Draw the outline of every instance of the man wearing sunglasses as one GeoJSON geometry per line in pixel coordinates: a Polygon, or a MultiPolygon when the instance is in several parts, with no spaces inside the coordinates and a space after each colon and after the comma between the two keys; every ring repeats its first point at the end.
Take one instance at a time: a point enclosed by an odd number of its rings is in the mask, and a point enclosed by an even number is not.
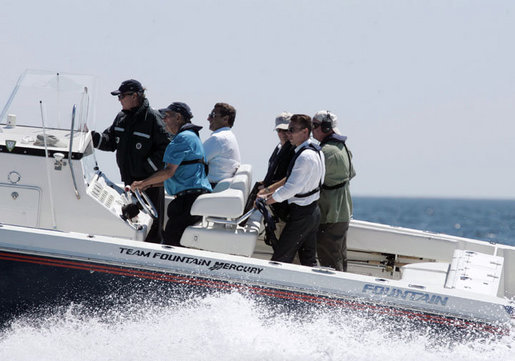
{"type": "Polygon", "coordinates": [[[209,128],[213,133],[203,144],[209,167],[208,179],[214,189],[217,183],[223,179],[232,177],[241,164],[239,146],[235,136],[231,129],[235,122],[236,111],[234,107],[226,103],[216,103],[212,111],[208,116],[209,128]]]}
{"type": "Polygon", "coordinates": [[[201,220],[202,216],[192,216],[190,212],[193,204],[197,197],[212,190],[207,178],[207,169],[203,146],[198,133],[203,128],[191,123],[193,115],[189,106],[181,102],[175,102],[160,110],[164,117],[164,121],[168,130],[174,137],[167,147],[164,157],[166,167],[144,180],[134,182],[130,187],[144,190],[150,186],[163,184],[168,194],[176,197],[169,203],[167,211],[168,219],[164,233],[164,245],[180,246],[180,240],[185,229],[201,220]]]}
{"type": "MultiPolygon", "coordinates": [[[[145,90],[139,81],[132,79],[122,82],[118,89],[111,92],[112,96],[117,96],[123,108],[117,115],[112,125],[101,133],[92,131],[93,144],[97,148],[104,151],[116,151],[116,158],[122,181],[125,185],[130,185],[135,181],[143,180],[164,167],[163,156],[166,148],[170,141],[169,136],[165,129],[163,122],[159,113],[151,108],[145,96],[145,90]]],[[[158,219],[155,219],[145,241],[155,243],[161,243],[162,239],[164,204],[164,187],[148,188],[146,192],[158,212],[158,219]]]]}
{"type": "Polygon", "coordinates": [[[321,213],[321,220],[317,237],[317,252],[320,265],[333,268],[339,271],[347,271],[347,255],[346,236],[352,214],[352,201],[349,186],[350,179],[356,175],[351,162],[352,156],[345,143],[346,138],[340,134],[336,123],[337,119],[336,115],[326,110],[322,110],[316,113],[313,118],[313,135],[320,143],[325,160],[326,170],[319,201],[319,205],[321,213]]]}
{"type": "Polygon", "coordinates": [[[272,204],[288,200],[288,215],[285,227],[274,249],[272,260],[282,262],[291,263],[298,252],[300,264],[308,266],[316,266],[316,236],[320,220],[320,211],[317,204],[320,193],[320,186],[324,180],[325,168],[324,159],[320,152],[320,148],[311,142],[310,137],[312,126],[311,117],[301,114],[293,114],[290,119],[288,130],[288,138],[295,148],[295,154],[288,167],[285,178],[263,190],[258,194],[266,199],[266,204],[272,204]]]}

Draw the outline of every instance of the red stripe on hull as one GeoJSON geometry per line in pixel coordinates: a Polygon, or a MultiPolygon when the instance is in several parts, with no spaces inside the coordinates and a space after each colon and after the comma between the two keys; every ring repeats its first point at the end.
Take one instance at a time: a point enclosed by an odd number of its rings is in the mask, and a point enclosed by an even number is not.
{"type": "Polygon", "coordinates": [[[369,310],[383,315],[404,317],[437,324],[461,328],[470,328],[497,334],[507,334],[507,329],[482,323],[417,312],[385,306],[359,302],[352,300],[337,299],[323,296],[317,296],[282,290],[227,282],[207,279],[197,277],[176,275],[172,274],[141,270],[119,266],[112,266],[79,261],[73,261],[55,258],[31,256],[29,255],[0,252],[0,260],[19,262],[72,269],[106,273],[116,275],[182,284],[205,287],[222,290],[236,290],[242,292],[247,292],[258,295],[279,298],[287,300],[298,301],[331,306],[338,306],[361,311],[369,310]]]}

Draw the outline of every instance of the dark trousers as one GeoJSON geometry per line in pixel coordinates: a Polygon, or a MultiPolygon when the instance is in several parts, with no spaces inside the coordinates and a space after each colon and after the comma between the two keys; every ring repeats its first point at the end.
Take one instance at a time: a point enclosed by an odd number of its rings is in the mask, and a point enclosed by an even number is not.
{"type": "Polygon", "coordinates": [[[145,192],[155,207],[158,214],[158,218],[153,220],[153,223],[146,237],[145,242],[158,243],[158,244],[162,242],[162,237],[164,218],[164,187],[156,187],[154,188],[146,188],[145,192]]]}
{"type": "Polygon", "coordinates": [[[340,222],[336,223],[320,224],[317,236],[317,247],[318,259],[321,266],[330,267],[340,271],[347,271],[347,247],[346,243],[347,233],[349,226],[349,222],[340,222]]]}
{"type": "Polygon", "coordinates": [[[284,229],[274,250],[272,260],[281,262],[292,263],[296,253],[298,252],[300,263],[306,266],[317,266],[316,253],[316,236],[320,220],[320,211],[316,201],[307,206],[299,206],[295,204],[288,204],[289,215],[284,229]]]}
{"type": "Polygon", "coordinates": [[[164,233],[164,245],[180,246],[180,240],[184,231],[187,227],[196,223],[203,218],[200,216],[192,216],[190,213],[192,206],[197,197],[202,193],[197,193],[181,195],[172,200],[168,206],[167,212],[168,218],[164,233]]]}

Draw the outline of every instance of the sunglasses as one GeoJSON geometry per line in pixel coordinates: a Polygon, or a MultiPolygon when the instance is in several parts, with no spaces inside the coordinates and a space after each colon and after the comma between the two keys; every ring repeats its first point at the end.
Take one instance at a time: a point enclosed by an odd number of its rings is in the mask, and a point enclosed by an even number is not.
{"type": "Polygon", "coordinates": [[[125,93],[118,95],[118,99],[121,100],[125,98],[126,96],[130,96],[134,94],[134,92],[128,92],[130,93],[125,93]]]}
{"type": "Polygon", "coordinates": [[[208,117],[213,118],[215,118],[217,114],[216,113],[214,110],[212,112],[208,114],[208,117]]]}
{"type": "Polygon", "coordinates": [[[290,133],[293,133],[301,131],[302,130],[306,128],[296,129],[293,127],[289,127],[287,131],[290,133]]]}
{"type": "Polygon", "coordinates": [[[316,129],[320,127],[321,125],[321,123],[313,123],[312,125],[314,130],[315,129],[316,129]]]}

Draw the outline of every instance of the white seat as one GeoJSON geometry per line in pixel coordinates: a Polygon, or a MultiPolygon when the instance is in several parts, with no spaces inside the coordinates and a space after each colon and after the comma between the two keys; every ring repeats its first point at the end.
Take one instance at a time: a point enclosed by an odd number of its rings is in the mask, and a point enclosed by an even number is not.
{"type": "Polygon", "coordinates": [[[191,215],[207,217],[220,217],[233,219],[237,218],[243,214],[245,204],[244,201],[244,195],[241,190],[229,188],[219,192],[201,194],[195,201],[191,209],[191,215]]]}
{"type": "Polygon", "coordinates": [[[193,226],[187,227],[181,239],[181,245],[187,247],[227,254],[237,255],[249,257],[254,253],[259,232],[261,226],[262,216],[259,212],[254,212],[247,221],[244,227],[226,228],[223,224],[211,223],[207,225],[199,224],[193,226]]]}
{"type": "Polygon", "coordinates": [[[236,174],[233,178],[233,180],[230,186],[231,189],[236,189],[241,190],[243,194],[246,202],[246,200],[250,192],[250,181],[248,175],[244,174],[236,174]]]}
{"type": "Polygon", "coordinates": [[[236,255],[251,256],[254,250],[261,224],[262,216],[258,211],[252,214],[243,227],[237,224],[244,211],[246,202],[250,192],[252,177],[252,169],[250,165],[242,165],[233,177],[222,180],[216,186],[213,193],[202,194],[195,201],[191,209],[191,214],[204,217],[202,222],[196,225],[187,227],[181,239],[181,245],[194,248],[236,255]]]}
{"type": "Polygon", "coordinates": [[[228,219],[234,219],[240,217],[244,211],[246,202],[250,192],[251,182],[252,178],[250,165],[242,165],[233,177],[222,180],[215,187],[214,192],[201,195],[195,200],[191,210],[192,215],[207,217],[218,217],[228,219]]]}
{"type": "Polygon", "coordinates": [[[233,180],[233,177],[229,178],[227,178],[222,180],[216,184],[215,189],[214,187],[213,192],[220,192],[230,188],[231,184],[233,180]]]}
{"type": "Polygon", "coordinates": [[[238,169],[235,174],[235,175],[244,174],[250,179],[252,179],[252,166],[249,164],[242,164],[238,169]]]}

